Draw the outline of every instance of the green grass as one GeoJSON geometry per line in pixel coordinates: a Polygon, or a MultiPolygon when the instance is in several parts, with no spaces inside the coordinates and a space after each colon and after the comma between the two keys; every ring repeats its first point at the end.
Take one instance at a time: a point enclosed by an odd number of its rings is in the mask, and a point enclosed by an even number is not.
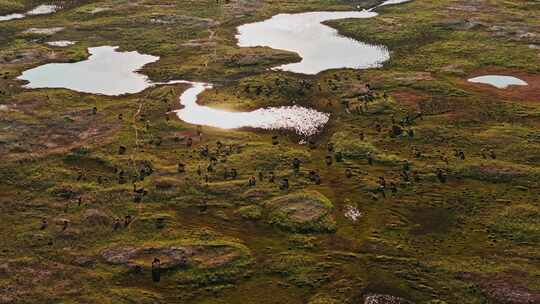
{"type": "MultiPolygon", "coordinates": [[[[94,3],[75,1],[55,14],[2,23],[0,27],[0,104],[9,108],[0,110],[0,248],[0,289],[17,303],[278,303],[360,303],[364,293],[383,293],[404,297],[416,303],[484,303],[496,301],[487,297],[480,281],[458,279],[458,273],[469,272],[488,277],[505,275],[521,279],[522,285],[538,292],[539,190],[539,105],[517,94],[504,95],[485,89],[465,85],[467,75],[492,68],[505,73],[539,77],[540,59],[529,38],[520,38],[514,29],[533,31],[539,26],[537,4],[530,1],[497,2],[419,1],[380,9],[380,17],[369,19],[352,19],[328,23],[347,36],[388,47],[393,56],[381,69],[328,71],[310,76],[267,70],[273,66],[300,59],[292,53],[264,48],[238,48],[234,37],[236,25],[259,20],[280,12],[350,9],[359,3],[339,0],[281,1],[233,1],[221,7],[213,1],[104,1],[94,3]],[[203,137],[190,149],[185,146],[185,137],[195,136],[197,128],[165,114],[169,106],[176,109],[185,85],[153,87],[139,94],[117,97],[84,94],[61,89],[24,90],[15,78],[28,68],[51,62],[72,62],[87,58],[86,47],[108,45],[160,56],[160,60],[142,69],[152,80],[185,79],[211,82],[216,86],[201,96],[201,103],[229,110],[250,110],[265,106],[299,104],[332,113],[329,125],[316,139],[316,149],[300,143],[296,135],[276,131],[203,129],[203,137]],[[243,254],[234,263],[217,269],[201,267],[163,273],[163,282],[153,284],[147,263],[140,275],[103,261],[101,251],[118,244],[138,246],[186,245],[231,246],[243,254]],[[356,93],[368,83],[391,96],[386,102],[379,95],[365,113],[348,112],[340,105],[343,98],[356,102],[356,93]],[[324,211],[322,216],[303,224],[290,218],[297,200],[314,200],[324,211]],[[415,130],[414,138],[389,136],[392,115],[397,119],[422,111],[425,116],[406,127],[415,130]],[[66,29],[49,37],[21,34],[26,28],[62,26],[66,29]],[[210,162],[197,151],[206,144],[218,160],[213,173],[196,174],[199,165],[204,172],[210,162]],[[376,193],[380,175],[398,186],[397,194],[387,190],[386,197],[376,193]],[[325,165],[329,141],[344,157],[343,162],[325,165]],[[288,177],[291,187],[286,192],[267,180],[271,170],[278,180],[288,177]],[[400,176],[406,160],[421,179],[404,181],[400,176]],[[128,228],[113,230],[113,220],[130,215],[135,219],[128,228]],[[51,48],[43,42],[66,39],[79,42],[67,48],[51,48]],[[91,224],[87,210],[96,210],[107,217],[103,224],[91,224]],[[344,215],[347,205],[355,206],[363,215],[355,222],[344,215]],[[217,141],[237,147],[231,154],[215,153],[217,141]],[[134,202],[133,183],[149,192],[139,203],[134,202]],[[223,180],[224,169],[237,168],[239,175],[236,180],[223,180]],[[318,171],[323,182],[318,186],[307,178],[310,170],[318,171]],[[140,106],[151,127],[146,129],[146,122],[132,118],[140,106]],[[448,182],[442,184],[435,175],[438,168],[446,169],[448,182]],[[139,169],[150,165],[154,172],[140,181],[139,169]],[[497,159],[483,159],[482,148],[496,151],[497,159]],[[303,160],[299,173],[291,169],[294,157],[303,160]],[[454,158],[454,149],[464,150],[466,160],[454,158]],[[461,11],[459,5],[478,5],[477,10],[461,11]],[[151,22],[153,18],[171,19],[170,25],[151,22]],[[125,184],[118,184],[118,170],[125,171],[125,184]],[[100,6],[113,8],[96,14],[89,13],[100,6]],[[186,164],[186,174],[176,171],[179,162],[186,164]],[[247,186],[250,176],[258,178],[256,187],[247,186]],[[120,144],[127,147],[127,155],[117,155],[120,144]],[[66,231],[62,231],[62,219],[71,221],[66,231]],[[312,89],[301,89],[301,82],[312,83],[312,89]],[[279,145],[272,145],[272,135],[279,135],[279,145]],[[373,165],[367,163],[367,152],[373,154],[373,165]],[[49,222],[47,229],[39,230],[43,219],[49,222]],[[276,79],[286,80],[287,85],[276,85],[276,79]],[[351,179],[344,176],[347,168],[353,173],[351,179]],[[470,28],[467,20],[481,23],[470,28]],[[337,84],[334,90],[328,84],[329,79],[337,84]],[[99,114],[89,114],[95,105],[99,114]],[[210,30],[217,32],[209,42],[210,30]],[[264,87],[258,95],[254,86],[264,87]],[[136,146],[135,129],[141,146],[136,146]],[[413,148],[422,152],[415,158],[413,148]]],[[[0,12],[8,13],[32,8],[37,2],[0,1],[0,12]]]]}

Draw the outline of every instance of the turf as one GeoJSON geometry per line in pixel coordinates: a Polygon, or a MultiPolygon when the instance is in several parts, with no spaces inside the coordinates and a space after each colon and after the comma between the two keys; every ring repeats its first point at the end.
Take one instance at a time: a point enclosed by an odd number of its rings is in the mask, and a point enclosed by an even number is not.
{"type": "MultiPolygon", "coordinates": [[[[272,66],[300,60],[296,54],[265,48],[237,48],[234,36],[237,25],[264,19],[278,13],[370,7],[374,1],[316,0],[304,1],[256,0],[138,1],[69,1],[57,13],[0,23],[0,280],[0,303],[362,303],[365,294],[390,294],[418,303],[526,303],[540,299],[540,204],[538,196],[540,189],[540,56],[538,48],[540,29],[538,1],[417,1],[381,9],[377,18],[329,22],[345,36],[389,47],[392,58],[379,69],[327,71],[311,76],[268,70],[272,66]],[[331,113],[329,125],[307,145],[292,133],[255,130],[225,130],[203,127],[200,139],[196,127],[180,121],[166,110],[179,108],[178,98],[187,85],[156,86],[138,94],[114,97],[78,93],[62,89],[25,90],[16,78],[26,69],[51,62],[71,62],[86,59],[88,46],[112,45],[161,57],[141,70],[154,81],[182,79],[215,83],[215,88],[202,94],[200,102],[217,108],[244,110],[295,103],[331,113]],[[164,271],[160,283],[152,283],[147,255],[132,260],[144,266],[140,272],[124,264],[109,263],[103,256],[107,250],[124,246],[160,250],[171,246],[198,247],[187,266],[164,271]],[[466,78],[488,73],[510,74],[528,81],[529,87],[512,87],[504,91],[466,82],[466,78]],[[415,136],[391,135],[392,122],[420,112],[424,114],[403,128],[413,130],[415,136]],[[324,216],[314,221],[291,221],[290,215],[309,211],[324,209],[324,216]],[[368,82],[378,95],[365,109],[358,95],[368,82]],[[22,33],[26,28],[64,27],[52,36],[22,33]],[[217,161],[213,172],[205,172],[210,161],[198,151],[207,144],[217,161]],[[67,48],[49,47],[44,41],[71,40],[79,42],[67,48]],[[397,192],[379,190],[379,177],[396,184],[397,192]],[[272,205],[292,199],[295,210],[273,210],[272,205]],[[341,151],[344,160],[326,166],[325,157],[341,151]],[[356,222],[344,215],[351,205],[362,214],[356,222]],[[239,170],[237,179],[223,179],[225,168],[239,170]],[[320,186],[309,179],[309,171],[320,173],[320,186]],[[289,178],[290,189],[279,189],[278,180],[289,178]],[[312,201],[304,192],[314,195],[323,202],[313,208],[312,201]],[[143,196],[133,192],[133,183],[148,192],[143,196]],[[295,157],[303,162],[298,172],[291,165],[295,157]],[[275,79],[287,79],[287,87],[276,87],[275,79]],[[465,152],[464,160],[454,156],[455,149],[465,152]],[[231,149],[216,150],[218,140],[231,149]],[[441,183],[436,169],[442,171],[447,182],[441,183]],[[122,225],[125,215],[133,217],[128,226],[122,225]],[[178,162],[186,165],[186,173],[178,172],[178,162]],[[314,85],[306,91],[300,84],[306,81],[314,85]],[[272,145],[273,135],[279,135],[279,145],[272,145]],[[185,145],[188,137],[194,137],[193,147],[185,145]],[[119,145],[127,148],[125,155],[118,154],[119,145]],[[531,298],[511,298],[511,294],[527,295],[531,298]],[[352,105],[349,111],[342,105],[345,99],[352,105]],[[335,152],[328,152],[327,143],[333,143],[335,152]],[[262,94],[247,88],[261,86],[262,94]],[[275,182],[269,182],[270,170],[275,174],[275,182]],[[115,230],[115,218],[120,219],[121,226],[115,230]],[[247,185],[253,175],[257,185],[247,185]],[[44,218],[49,226],[40,230],[44,218]],[[402,177],[407,165],[409,178],[402,177]],[[124,171],[122,184],[118,172],[124,171]]],[[[28,11],[40,1],[5,1],[0,1],[0,13],[28,11]]]]}

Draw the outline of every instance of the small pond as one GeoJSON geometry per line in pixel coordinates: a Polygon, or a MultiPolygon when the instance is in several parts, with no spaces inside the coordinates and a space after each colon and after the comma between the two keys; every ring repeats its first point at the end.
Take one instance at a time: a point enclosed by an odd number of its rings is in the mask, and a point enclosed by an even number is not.
{"type": "MultiPolygon", "coordinates": [[[[159,57],[132,52],[118,52],[117,47],[103,46],[88,49],[90,55],[88,59],[80,62],[47,64],[24,72],[19,79],[28,81],[27,88],[64,88],[87,93],[110,95],[137,93],[151,86],[167,84],[186,83],[192,86],[181,95],[180,101],[184,108],[176,112],[179,118],[189,123],[229,129],[246,127],[268,129],[282,129],[291,130],[303,136],[310,136],[319,132],[329,120],[329,114],[298,106],[269,107],[247,112],[230,112],[199,105],[196,98],[206,90],[212,88],[211,84],[179,80],[166,83],[151,83],[146,75],[136,72],[147,64],[157,61],[159,57]]],[[[350,18],[372,18],[378,15],[373,8],[369,10],[336,12],[313,12],[294,14],[278,14],[264,21],[238,26],[238,46],[243,47],[264,46],[298,53],[302,59],[300,62],[275,67],[275,69],[306,74],[316,74],[328,69],[347,68],[361,69],[378,67],[391,56],[385,46],[369,44],[339,35],[336,30],[322,23],[327,21],[350,18]]],[[[50,46],[66,46],[70,44],[66,41],[49,42],[50,46]]],[[[389,0],[380,5],[403,3],[408,0],[389,0]]],[[[43,9],[38,12],[47,11],[43,9]]]]}
{"type": "Polygon", "coordinates": [[[317,133],[329,120],[329,114],[319,112],[313,109],[296,106],[271,107],[258,109],[250,112],[232,112],[210,108],[206,106],[202,106],[197,103],[197,96],[206,90],[211,88],[211,85],[200,83],[189,83],[193,86],[185,91],[180,98],[180,103],[185,107],[176,113],[180,119],[191,124],[202,125],[230,129],[247,127],[271,130],[283,129],[293,131],[302,136],[310,136],[317,133]]]}
{"type": "Polygon", "coordinates": [[[364,10],[365,11],[335,12],[313,12],[294,14],[279,14],[261,22],[246,24],[238,27],[238,46],[243,47],[253,47],[260,46],[289,51],[299,54],[302,60],[298,62],[275,67],[275,69],[305,74],[316,74],[327,69],[348,68],[362,69],[378,67],[391,56],[385,46],[372,45],[339,35],[337,30],[321,23],[326,21],[350,18],[371,18],[377,16],[376,12],[364,10]]]}
{"type": "Polygon", "coordinates": [[[65,88],[81,92],[109,95],[117,95],[133,93],[137,93],[153,85],[146,76],[137,72],[140,68],[149,63],[155,62],[160,58],[155,56],[141,54],[137,52],[118,52],[116,47],[107,46],[88,48],[90,55],[88,59],[83,61],[72,63],[53,63],[40,66],[36,68],[25,71],[18,79],[30,82],[24,87],[31,88],[65,88]]]}
{"type": "Polygon", "coordinates": [[[512,76],[494,75],[484,75],[486,76],[481,76],[469,79],[467,81],[474,83],[479,83],[491,85],[500,89],[505,89],[509,86],[514,85],[520,86],[524,86],[528,85],[526,82],[518,78],[512,76]]]}

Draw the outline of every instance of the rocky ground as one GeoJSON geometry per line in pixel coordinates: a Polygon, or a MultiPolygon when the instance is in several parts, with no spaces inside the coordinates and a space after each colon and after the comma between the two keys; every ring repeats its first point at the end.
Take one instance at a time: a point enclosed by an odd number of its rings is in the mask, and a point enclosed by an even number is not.
{"type": "MultiPolygon", "coordinates": [[[[270,17],[275,13],[317,10],[343,10],[374,5],[375,1],[316,0],[304,1],[191,0],[87,1],[55,1],[62,9],[53,14],[0,22],[0,303],[407,303],[490,303],[521,304],[540,303],[540,42],[539,1],[423,0],[381,8],[379,18],[329,22],[346,36],[388,46],[393,57],[381,69],[325,71],[313,77],[270,70],[266,68],[299,60],[297,54],[264,48],[238,48],[234,37],[236,26],[270,17]],[[201,103],[221,108],[240,110],[295,103],[331,113],[330,124],[306,145],[294,133],[201,128],[181,122],[167,110],[179,108],[178,99],[186,85],[157,86],[135,95],[109,97],[56,89],[26,90],[16,77],[29,68],[51,62],[73,62],[87,58],[87,47],[116,44],[122,49],[160,56],[160,60],[143,68],[142,72],[155,81],[182,79],[215,83],[215,88],[202,94],[201,103]],[[530,86],[500,90],[486,85],[467,83],[467,78],[490,73],[512,75],[527,81],[530,86]],[[151,269],[153,258],[161,259],[161,281],[153,283],[151,269]],[[68,47],[53,47],[46,42],[65,40],[78,42],[68,47]],[[373,99],[364,107],[367,83],[376,91],[373,99]],[[238,173],[237,178],[223,178],[233,167],[238,173]],[[302,164],[296,169],[292,166],[295,158],[302,164]],[[285,178],[289,183],[288,190],[281,186],[285,178]],[[200,153],[208,145],[209,153],[200,153]]],[[[0,14],[29,11],[42,1],[0,0],[0,14]]]]}

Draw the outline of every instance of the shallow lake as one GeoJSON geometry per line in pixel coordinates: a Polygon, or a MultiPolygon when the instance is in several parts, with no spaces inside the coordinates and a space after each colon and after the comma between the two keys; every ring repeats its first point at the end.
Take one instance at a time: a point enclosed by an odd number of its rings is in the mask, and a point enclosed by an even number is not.
{"type": "Polygon", "coordinates": [[[261,46],[290,51],[297,53],[303,59],[299,62],[280,66],[274,69],[306,74],[316,74],[324,70],[342,68],[353,68],[358,69],[378,67],[385,61],[389,59],[389,51],[383,46],[371,45],[353,39],[338,35],[337,30],[323,24],[326,21],[350,18],[371,18],[377,16],[377,12],[369,11],[355,11],[351,12],[314,12],[294,14],[279,14],[265,21],[238,26],[238,46],[243,47],[250,47],[261,46]]]}
{"type": "Polygon", "coordinates": [[[509,86],[514,85],[523,86],[528,85],[526,82],[518,78],[512,76],[494,75],[484,75],[486,76],[481,76],[469,79],[468,81],[474,83],[479,83],[491,85],[500,89],[505,89],[509,86]]]}
{"type": "MultiPolygon", "coordinates": [[[[250,112],[231,112],[198,105],[197,98],[204,91],[211,88],[211,84],[179,80],[166,83],[153,83],[137,71],[146,64],[157,61],[159,57],[132,52],[118,52],[116,47],[103,46],[89,49],[90,57],[86,60],[74,63],[61,63],[47,64],[24,72],[19,79],[28,81],[27,88],[65,88],[88,93],[114,95],[137,93],[153,85],[188,83],[192,86],[182,94],[180,101],[184,108],[176,112],[179,118],[189,123],[229,129],[247,127],[267,129],[281,129],[292,130],[303,136],[310,136],[317,133],[329,120],[329,114],[298,106],[271,107],[258,109],[250,112]]],[[[301,62],[279,66],[275,69],[307,74],[316,74],[325,70],[339,68],[351,68],[360,69],[377,67],[390,58],[389,52],[386,47],[368,44],[338,35],[338,31],[321,23],[326,21],[350,18],[371,18],[379,15],[372,10],[341,12],[314,12],[294,14],[279,14],[265,21],[238,26],[238,43],[240,47],[263,46],[295,52],[302,58],[301,62]]],[[[406,2],[409,0],[390,0],[380,5],[406,2]]]]}
{"type": "Polygon", "coordinates": [[[43,65],[36,68],[25,71],[18,79],[30,82],[24,87],[31,88],[65,88],[81,92],[109,95],[117,95],[133,93],[137,93],[153,85],[145,75],[135,72],[147,64],[157,61],[159,57],[141,54],[137,52],[118,52],[117,47],[105,46],[88,49],[90,55],[88,59],[83,61],[72,63],[55,63],[43,65]]]}
{"type": "Polygon", "coordinates": [[[54,41],[46,42],[47,45],[58,47],[65,47],[70,46],[76,43],[77,42],[65,40],[61,40],[59,41],[54,41]]]}

